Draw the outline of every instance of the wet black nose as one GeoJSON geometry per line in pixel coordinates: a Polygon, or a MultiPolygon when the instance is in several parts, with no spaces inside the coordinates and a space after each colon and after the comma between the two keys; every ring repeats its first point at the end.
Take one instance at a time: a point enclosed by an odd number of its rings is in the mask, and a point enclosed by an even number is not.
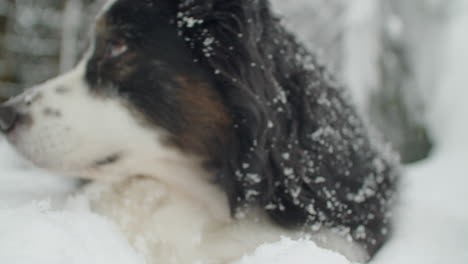
{"type": "Polygon", "coordinates": [[[5,132],[7,132],[11,130],[14,126],[18,118],[18,114],[13,107],[9,106],[0,105],[0,131],[5,132]]]}

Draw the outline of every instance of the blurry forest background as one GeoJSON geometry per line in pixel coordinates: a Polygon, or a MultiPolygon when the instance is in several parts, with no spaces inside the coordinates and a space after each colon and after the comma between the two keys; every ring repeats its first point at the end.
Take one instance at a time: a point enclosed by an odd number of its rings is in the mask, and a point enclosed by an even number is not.
{"type": "MultiPolygon", "coordinates": [[[[409,163],[423,159],[429,154],[432,144],[426,128],[425,97],[429,96],[437,81],[437,63],[442,31],[446,22],[449,5],[445,1],[428,0],[273,0],[274,7],[283,15],[288,26],[298,32],[298,36],[327,64],[341,82],[349,87],[359,109],[383,134],[400,153],[403,161],[409,163]]],[[[19,93],[24,88],[43,81],[61,72],[69,70],[76,62],[86,45],[86,38],[91,22],[102,3],[100,0],[0,0],[0,101],[19,93]]]]}

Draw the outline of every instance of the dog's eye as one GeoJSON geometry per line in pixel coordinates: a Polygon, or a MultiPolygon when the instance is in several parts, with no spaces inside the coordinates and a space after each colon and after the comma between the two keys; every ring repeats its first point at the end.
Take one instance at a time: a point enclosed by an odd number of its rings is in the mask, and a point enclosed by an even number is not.
{"type": "Polygon", "coordinates": [[[107,56],[113,58],[117,57],[123,54],[128,50],[128,46],[123,42],[110,42],[108,45],[107,52],[107,56]]]}

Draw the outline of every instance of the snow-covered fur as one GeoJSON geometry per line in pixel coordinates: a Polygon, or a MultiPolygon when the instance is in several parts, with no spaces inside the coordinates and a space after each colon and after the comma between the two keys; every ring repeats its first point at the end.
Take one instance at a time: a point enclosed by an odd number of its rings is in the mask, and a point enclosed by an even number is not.
{"type": "Polygon", "coordinates": [[[281,235],[297,236],[307,233],[324,246],[339,250],[352,259],[365,260],[374,255],[389,236],[391,210],[398,173],[392,160],[381,153],[342,90],[311,53],[305,50],[272,14],[266,0],[115,0],[106,5],[97,20],[89,51],[72,71],[31,89],[0,107],[0,126],[20,153],[39,166],[58,173],[94,180],[85,191],[92,199],[95,209],[118,222],[136,247],[145,252],[151,263],[228,263],[263,243],[279,239],[281,235]]]}

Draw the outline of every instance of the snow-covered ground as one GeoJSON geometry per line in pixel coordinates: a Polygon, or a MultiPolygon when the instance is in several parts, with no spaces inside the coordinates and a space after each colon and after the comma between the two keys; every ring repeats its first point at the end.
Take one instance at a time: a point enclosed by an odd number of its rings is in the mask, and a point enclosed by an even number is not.
{"type": "MultiPolygon", "coordinates": [[[[466,204],[468,193],[465,189],[468,184],[468,118],[468,90],[466,86],[468,79],[468,37],[466,33],[468,26],[468,4],[454,15],[449,29],[446,33],[446,43],[437,91],[431,91],[428,117],[433,135],[437,141],[437,147],[429,159],[405,169],[405,173],[394,237],[376,258],[373,264],[422,264],[439,263],[468,264],[468,208],[466,204]]],[[[87,207],[86,198],[74,196],[75,182],[30,167],[15,155],[4,141],[0,138],[0,263],[17,264],[43,263],[52,264],[70,263],[75,264],[114,263],[137,264],[144,263],[142,257],[132,249],[112,222],[91,212],[87,207]]],[[[255,253],[240,260],[239,264],[304,264],[308,263],[347,264],[346,260],[337,254],[318,248],[310,241],[293,241],[285,239],[280,242],[258,248],[255,253]]],[[[309,0],[293,0],[303,4],[309,0]]]]}
{"type": "Polygon", "coordinates": [[[465,189],[468,185],[468,140],[466,136],[468,132],[468,103],[468,91],[467,87],[468,81],[468,38],[466,31],[468,24],[468,1],[464,1],[452,19],[445,36],[447,40],[444,50],[444,60],[440,62],[442,71],[437,91],[430,95],[429,119],[433,136],[437,139],[437,146],[430,159],[419,164],[409,167],[405,176],[403,186],[404,187],[395,237],[391,243],[382,253],[376,263],[380,264],[393,263],[468,263],[468,208],[465,204],[468,200],[468,193],[465,189]]]}

